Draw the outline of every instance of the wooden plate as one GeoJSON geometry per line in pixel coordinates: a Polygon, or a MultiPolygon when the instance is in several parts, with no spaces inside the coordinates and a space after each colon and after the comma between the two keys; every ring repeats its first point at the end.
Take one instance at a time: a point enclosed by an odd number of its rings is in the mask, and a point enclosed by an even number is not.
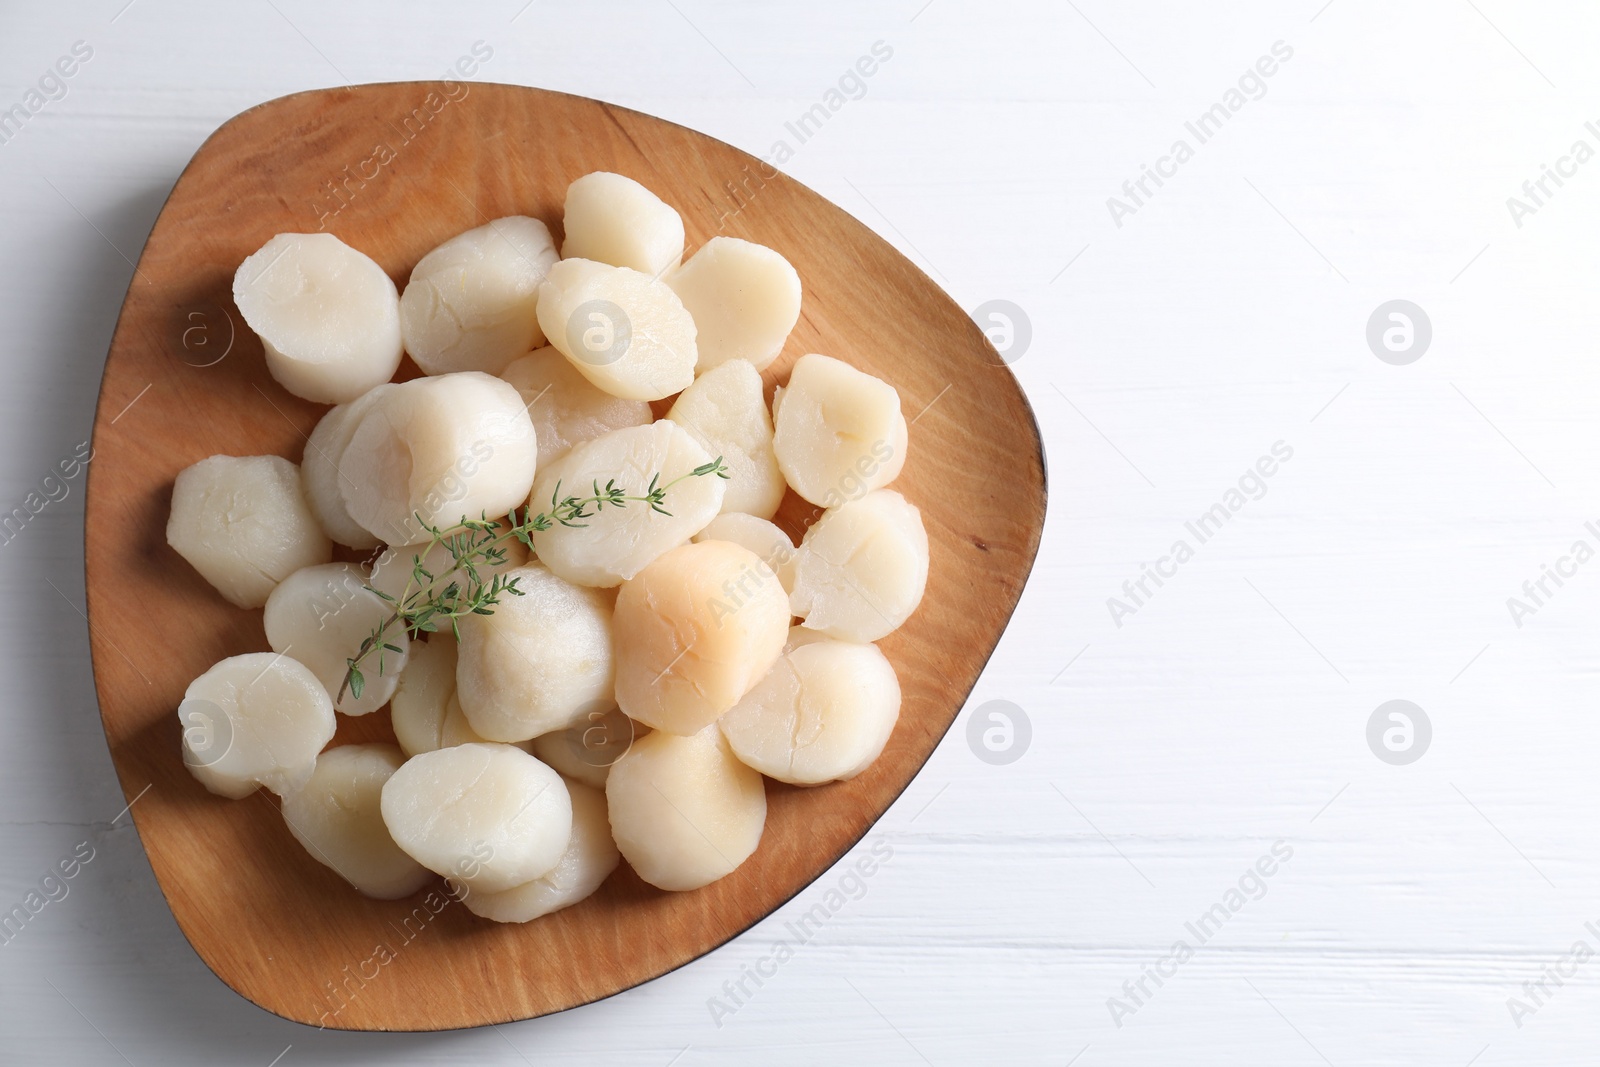
{"type": "MultiPolygon", "coordinates": [[[[364,1030],[437,1030],[528,1018],[597,1000],[666,973],[729,940],[797,894],[861,839],[922,766],[959,711],[1013,611],[1039,545],[1045,506],[1044,458],[1034,417],[1016,381],[970,318],[915,266],[841,209],[737,149],[671,123],[585,98],[500,84],[400,83],[304,93],[267,103],[230,120],[205,143],[176,184],[145,247],[115,331],[99,399],[87,496],[86,571],[94,671],[109,747],[148,857],[180,926],[203,960],[233,989],[270,1012],[315,1026],[364,1030]],[[907,625],[881,643],[904,686],[902,717],[883,756],[857,780],[806,790],[768,783],[769,818],[759,851],[734,874],[697,892],[657,892],[624,867],[589,901],[527,925],[502,925],[476,918],[436,888],[397,903],[364,899],[292,840],[269,793],[233,802],[206,793],[181,765],[176,709],[187,683],[222,657],[267,649],[260,612],[231,608],[163,539],[174,475],[209,454],[300,456],[305,436],[325,409],[289,395],[266,374],[260,345],[231,302],[235,267],[276,232],[327,230],[376,259],[400,285],[420,256],[447,237],[505,214],[531,214],[559,233],[563,195],[571,179],[597,169],[632,175],[682,212],[691,249],[721,232],[777,248],[796,266],[805,287],[802,317],[766,384],[784,380],[795,357],[813,350],[835,355],[895,385],[912,426],[908,459],[895,487],[922,509],[932,548],[926,599],[907,625]]],[[[389,737],[385,714],[340,722],[341,741],[389,737]]],[[[798,535],[814,511],[791,495],[778,519],[798,535]]]]}

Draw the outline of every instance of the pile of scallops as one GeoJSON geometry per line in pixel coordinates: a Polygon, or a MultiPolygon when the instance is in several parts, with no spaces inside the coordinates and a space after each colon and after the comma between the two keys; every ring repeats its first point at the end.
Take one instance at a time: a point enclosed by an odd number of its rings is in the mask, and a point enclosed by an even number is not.
{"type": "Polygon", "coordinates": [[[331,406],[308,437],[300,464],[278,456],[210,456],[177,475],[166,539],[222,596],[242,609],[263,609],[266,651],[225,658],[192,682],[180,710],[185,765],[212,794],[241,799],[263,786],[279,796],[288,831],[317,859],[371,898],[400,899],[440,875],[473,913],[501,922],[527,922],[588,897],[622,861],[661,890],[690,891],[731,873],[758,849],[766,817],[765,778],[807,787],[858,776],[889,743],[902,701],[896,672],[874,643],[904,624],[924,594],[929,546],[919,510],[889,487],[905,461],[908,428],[894,387],[826,354],[802,354],[768,406],[762,373],[781,352],[801,312],[801,278],[778,251],[743,240],[715,236],[684,261],[685,230],[678,212],[631,178],[600,171],[576,179],[566,191],[560,249],[541,220],[509,216],[457,235],[421,257],[402,292],[374,260],[329,234],[277,234],[237,268],[233,295],[277,382],[300,398],[331,406]],[[540,512],[611,484],[635,498],[666,485],[659,507],[633,500],[539,529],[475,569],[480,583],[516,583],[490,607],[425,634],[393,622],[397,605],[466,577],[432,531],[540,512]],[[337,718],[388,712],[396,742],[332,746],[337,718]],[[772,519],[789,490],[815,506],[799,546],[772,519]],[[387,622],[379,647],[362,659],[362,643],[387,622]],[[404,354],[423,374],[395,382],[404,354]],[[362,685],[350,685],[351,660],[361,661],[362,685]]]}

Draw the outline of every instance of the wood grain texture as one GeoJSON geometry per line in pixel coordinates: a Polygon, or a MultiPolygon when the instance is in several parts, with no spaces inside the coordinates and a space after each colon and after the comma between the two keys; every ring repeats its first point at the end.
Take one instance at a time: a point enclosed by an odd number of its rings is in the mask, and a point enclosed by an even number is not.
{"type": "MultiPolygon", "coordinates": [[[[230,121],[207,141],[176,185],[141,256],[111,345],[95,423],[96,442],[117,422],[118,443],[93,462],[86,505],[87,585],[96,686],[114,763],[149,858],[179,924],[201,957],[234,990],[277,1015],[332,1029],[436,1030],[532,1017],[600,999],[671,970],[735,936],[815,879],[864,834],[921,767],[959,710],[1012,613],[1038,548],[1046,481],[1037,427],[1021,390],[972,321],[908,260],[837,207],[730,146],[661,120],[578,97],[512,86],[402,83],[303,93],[264,104],[230,121]],[[207,794],[180,764],[177,707],[187,683],[221,657],[267,648],[259,614],[229,607],[163,540],[172,481],[183,468],[213,453],[298,455],[323,408],[288,395],[266,375],[258,341],[245,329],[229,296],[235,266],[276,232],[326,229],[373,257],[400,285],[421,255],[446,237],[504,214],[532,214],[559,234],[561,196],[573,177],[600,168],[634,176],[682,212],[691,249],[718,233],[760,241],[786,254],[806,285],[801,320],[766,382],[780,382],[799,353],[826,351],[894,384],[913,423],[908,461],[895,487],[922,508],[931,543],[930,579],[922,607],[904,628],[881,643],[905,689],[901,719],[882,758],[859,779],[807,791],[769,783],[768,825],[759,851],[730,877],[690,894],[657,892],[624,868],[585,903],[530,924],[507,926],[476,918],[435,890],[396,903],[365,900],[293,842],[267,793],[234,803],[207,794]]],[[[338,742],[382,736],[386,716],[341,721],[338,742]]],[[[814,513],[791,495],[778,521],[797,533],[814,513]]]]}

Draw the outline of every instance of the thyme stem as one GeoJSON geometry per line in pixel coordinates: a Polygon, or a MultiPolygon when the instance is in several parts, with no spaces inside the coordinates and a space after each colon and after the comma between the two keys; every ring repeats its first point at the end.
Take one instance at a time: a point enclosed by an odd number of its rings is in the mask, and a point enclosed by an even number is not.
{"type": "Polygon", "coordinates": [[[413,556],[411,573],[398,598],[370,586],[366,587],[395,608],[363,641],[355,656],[347,658],[347,671],[335,702],[342,700],[347,690],[359,699],[366,682],[361,666],[376,652],[381,676],[385,651],[399,654],[402,650],[387,639],[393,627],[400,626],[413,638],[439,630],[446,621],[456,639],[460,639],[458,619],[470,614],[491,615],[503,595],[524,595],[516,580],[495,572],[485,583],[479,567],[497,568],[507,561],[506,545],[514,539],[533,552],[532,533],[547,531],[557,524],[571,528],[585,528],[586,520],[610,507],[624,508],[630,503],[645,503],[652,512],[671,516],[665,505],[668,490],[690,478],[710,476],[729,478],[721,456],[661,485],[659,472],[653,476],[644,495],[631,495],[610,479],[603,488],[596,480],[589,496],[562,495],[560,482],[554,487],[548,511],[533,512],[531,506],[524,508],[520,522],[514,508],[504,524],[483,516],[478,519],[465,518],[450,527],[430,526],[417,514],[417,522],[431,535],[421,553],[413,556]],[[442,544],[451,556],[451,565],[436,576],[424,567],[425,557],[442,544]]]}

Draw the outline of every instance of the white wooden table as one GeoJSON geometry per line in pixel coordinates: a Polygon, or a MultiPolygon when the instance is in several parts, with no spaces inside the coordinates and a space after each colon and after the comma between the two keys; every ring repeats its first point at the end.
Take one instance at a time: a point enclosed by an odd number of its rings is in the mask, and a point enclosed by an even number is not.
{"type": "Polygon", "coordinates": [[[5,742],[0,745],[0,912],[44,886],[55,898],[0,949],[0,1063],[249,1064],[715,1063],[1528,1064],[1594,1063],[1600,1001],[1600,868],[1593,848],[1600,739],[1600,534],[1600,300],[1600,160],[1596,14],[1579,2],[1308,0],[1222,4],[935,0],[754,5],[721,0],[455,5],[105,0],[74,6],[6,2],[0,15],[0,107],[42,105],[0,143],[0,511],[57,496],[1,547],[5,742]],[[784,168],[883,232],[970,309],[999,298],[1024,309],[1030,340],[1012,351],[1049,446],[1052,505],[1042,553],[1019,611],[961,721],[879,829],[894,856],[777,975],[726,1000],[797,915],[839,883],[837,871],[732,945],[646,987],[558,1017],[480,1031],[426,1035],[325,1034],[270,1017],[222,987],[187,946],[162,901],[113,782],[88,673],[81,567],[82,480],[44,481],[87,435],[107,341],[137,253],[176,174],[209,131],[246,106],[307,87],[440,76],[479,42],[493,52],[474,76],[592,95],[688,124],[768,157],[785,142],[784,168]],[[988,763],[968,744],[968,717],[992,699],[1024,709],[1032,735],[1020,759],[988,763]],[[893,54],[803,143],[789,127],[879,43],[893,54]],[[1368,318],[1391,300],[1411,301],[1429,321],[1379,321],[1400,351],[1368,347],[1368,318]],[[1375,755],[1368,720],[1389,700],[1411,700],[1427,718],[1380,722],[1375,755]],[[77,856],[72,880],[42,883],[59,861],[77,856]]]}

